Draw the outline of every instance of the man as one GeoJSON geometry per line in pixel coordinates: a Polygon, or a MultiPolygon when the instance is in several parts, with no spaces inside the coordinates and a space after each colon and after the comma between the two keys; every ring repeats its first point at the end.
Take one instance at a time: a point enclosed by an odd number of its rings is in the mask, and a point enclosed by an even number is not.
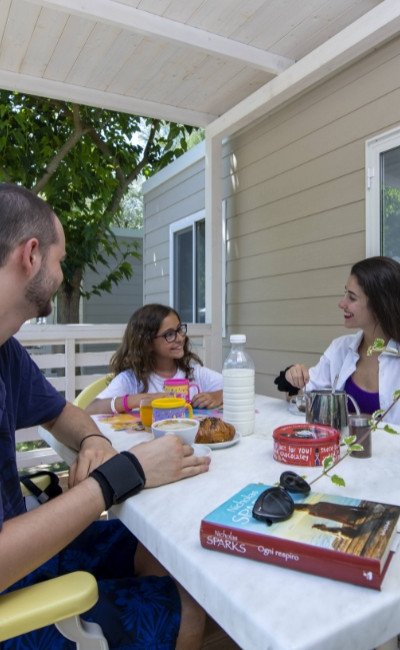
{"type": "MultiPolygon", "coordinates": [[[[140,564],[142,551],[133,572],[133,558],[137,542],[117,519],[104,522],[95,521],[103,510],[137,492],[143,487],[154,487],[208,471],[209,459],[194,456],[190,447],[173,435],[135,446],[133,452],[118,453],[100,432],[88,414],[67,402],[48,382],[13,335],[27,319],[49,315],[51,308],[51,299],[62,280],[61,262],[65,259],[65,240],[61,223],[48,205],[28,190],[11,184],[0,184],[0,517],[0,590],[12,589],[79,568],[89,570],[99,579],[100,601],[85,617],[101,625],[111,648],[199,648],[204,617],[196,604],[168,577],[142,577],[146,571],[140,564]],[[78,455],[70,470],[69,491],[30,512],[25,512],[16,466],[15,449],[15,429],[40,424],[66,444],[77,450],[78,455]]],[[[71,648],[75,645],[63,638],[53,626],[5,643],[3,648],[26,647],[71,648]]]]}

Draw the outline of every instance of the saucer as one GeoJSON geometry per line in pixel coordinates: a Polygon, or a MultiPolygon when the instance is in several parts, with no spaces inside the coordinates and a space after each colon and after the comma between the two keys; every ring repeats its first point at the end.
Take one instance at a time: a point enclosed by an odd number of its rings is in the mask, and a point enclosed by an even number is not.
{"type": "Polygon", "coordinates": [[[236,432],[233,439],[228,441],[217,443],[207,443],[210,448],[214,450],[227,448],[232,446],[238,443],[241,437],[241,435],[237,432],[236,432]]]}
{"type": "Polygon", "coordinates": [[[192,444],[191,447],[193,448],[195,457],[196,456],[210,456],[211,454],[211,444],[210,446],[202,444],[192,444]]]}

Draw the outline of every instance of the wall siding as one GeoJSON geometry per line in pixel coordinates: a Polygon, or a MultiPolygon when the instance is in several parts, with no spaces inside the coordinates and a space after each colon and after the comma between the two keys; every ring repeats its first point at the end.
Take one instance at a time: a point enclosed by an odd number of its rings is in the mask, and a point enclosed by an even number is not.
{"type": "Polygon", "coordinates": [[[145,192],[144,197],[144,257],[143,261],[144,283],[144,303],[159,302],[166,304],[170,304],[169,287],[170,272],[169,267],[169,225],[204,208],[204,159],[201,159],[175,176],[148,191],[144,188],[145,192]]]}
{"type": "MultiPolygon", "coordinates": [[[[143,264],[142,259],[131,258],[131,263],[133,270],[133,274],[131,279],[121,281],[118,285],[113,287],[111,293],[102,292],[100,296],[92,295],[88,300],[84,300],[82,306],[82,322],[98,324],[101,323],[113,324],[120,323],[126,323],[133,312],[143,304],[143,264]]],[[[102,274],[98,274],[88,269],[85,275],[84,282],[84,288],[88,290],[102,279],[102,274]]],[[[142,238],[132,238],[138,245],[137,252],[142,256],[142,238]]],[[[111,268],[115,266],[115,260],[111,257],[109,266],[111,268]]],[[[126,236],[121,238],[124,241],[128,240],[126,236]]]]}
{"type": "Polygon", "coordinates": [[[337,307],[352,263],[365,256],[365,139],[399,125],[400,87],[400,39],[396,39],[372,54],[229,141],[224,160],[225,196],[227,200],[227,331],[243,331],[247,334],[248,348],[256,363],[256,387],[258,392],[276,396],[273,380],[281,369],[294,362],[314,364],[332,339],[344,333],[342,312],[337,307]]]}
{"type": "MultiPolygon", "coordinates": [[[[337,307],[352,264],[365,256],[365,141],[373,136],[398,126],[400,122],[400,39],[396,38],[382,47],[224,143],[223,154],[223,194],[227,209],[227,301],[226,320],[228,333],[241,331],[247,334],[248,348],[256,363],[256,390],[267,395],[277,395],[273,379],[281,369],[296,361],[313,365],[333,338],[344,333],[342,312],[337,307]]],[[[199,163],[156,187],[146,197],[144,286],[146,299],[151,296],[163,301],[167,300],[169,270],[168,249],[169,223],[204,207],[204,165],[199,163]]]]}

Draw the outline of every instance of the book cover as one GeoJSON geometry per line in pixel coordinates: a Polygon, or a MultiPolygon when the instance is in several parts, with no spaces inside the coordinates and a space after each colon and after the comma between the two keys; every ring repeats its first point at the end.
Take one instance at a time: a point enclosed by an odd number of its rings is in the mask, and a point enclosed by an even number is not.
{"type": "Polygon", "coordinates": [[[296,507],[293,515],[285,521],[269,525],[252,517],[252,508],[258,496],[269,486],[261,484],[249,484],[202,520],[200,528],[200,540],[203,547],[265,562],[293,569],[376,589],[380,589],[398,537],[397,530],[400,507],[391,505],[338,495],[330,495],[314,492],[307,495],[291,494],[296,507]]]}

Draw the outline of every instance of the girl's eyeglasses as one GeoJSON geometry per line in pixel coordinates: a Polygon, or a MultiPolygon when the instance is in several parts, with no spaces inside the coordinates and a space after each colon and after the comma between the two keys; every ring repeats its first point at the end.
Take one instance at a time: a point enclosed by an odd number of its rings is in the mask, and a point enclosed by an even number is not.
{"type": "Polygon", "coordinates": [[[295,493],[308,494],[310,491],[310,485],[301,477],[294,472],[290,471],[286,471],[281,474],[279,486],[269,488],[262,492],[255,502],[252,513],[256,519],[264,521],[269,525],[288,519],[293,514],[294,508],[294,502],[289,492],[295,493]]]}
{"type": "Polygon", "coordinates": [[[180,326],[175,330],[171,329],[166,331],[165,333],[158,335],[155,336],[154,339],[163,337],[166,341],[168,343],[176,342],[175,341],[176,339],[178,334],[183,335],[185,336],[187,332],[187,324],[180,324],[180,326]]]}

